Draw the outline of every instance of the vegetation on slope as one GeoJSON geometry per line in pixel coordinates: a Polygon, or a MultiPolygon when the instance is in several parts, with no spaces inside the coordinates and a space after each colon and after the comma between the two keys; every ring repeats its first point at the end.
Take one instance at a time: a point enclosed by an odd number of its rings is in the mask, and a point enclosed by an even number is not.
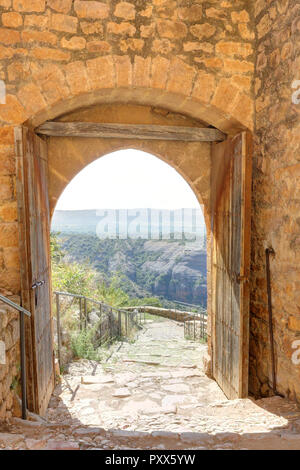
{"type": "Polygon", "coordinates": [[[206,251],[196,243],[192,244],[185,241],[167,240],[119,239],[100,239],[94,234],[63,233],[56,236],[64,250],[64,262],[84,264],[95,270],[107,284],[114,280],[113,287],[118,287],[132,298],[141,299],[145,297],[158,297],[165,307],[171,307],[173,302],[178,301],[197,304],[206,307],[206,251]]]}

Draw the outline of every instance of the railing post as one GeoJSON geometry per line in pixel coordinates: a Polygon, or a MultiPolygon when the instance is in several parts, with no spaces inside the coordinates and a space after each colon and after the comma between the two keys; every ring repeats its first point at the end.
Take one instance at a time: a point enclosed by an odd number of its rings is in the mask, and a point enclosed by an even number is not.
{"type": "Polygon", "coordinates": [[[25,328],[25,319],[24,314],[31,318],[31,313],[19,305],[12,301],[8,298],[0,294],[0,301],[11,307],[16,310],[20,313],[20,344],[21,366],[21,380],[22,402],[22,419],[27,420],[27,382],[26,361],[25,328]]]}
{"type": "Polygon", "coordinates": [[[100,347],[102,343],[102,304],[100,303],[99,309],[100,317],[99,329],[100,343],[100,347]]]}
{"type": "Polygon", "coordinates": [[[80,313],[79,311],[80,323],[80,332],[82,329],[82,297],[80,297],[79,300],[79,305],[80,313]]]}
{"type": "Polygon", "coordinates": [[[122,335],[121,320],[121,312],[122,311],[118,310],[118,331],[119,337],[120,339],[122,335]]]}
{"type": "Polygon", "coordinates": [[[112,341],[113,337],[113,310],[111,307],[109,314],[109,322],[110,338],[112,341]]]}
{"type": "Polygon", "coordinates": [[[85,325],[85,329],[87,329],[87,299],[88,298],[84,297],[84,309],[85,325]]]}
{"type": "Polygon", "coordinates": [[[25,337],[25,322],[24,313],[20,311],[20,343],[21,365],[21,378],[22,400],[22,419],[25,420],[27,419],[27,391],[26,368],[26,360],[25,337]]]}
{"type": "Polygon", "coordinates": [[[56,308],[57,326],[57,334],[58,352],[58,360],[60,369],[61,371],[61,337],[60,318],[60,303],[59,294],[56,294],[56,308]]]}

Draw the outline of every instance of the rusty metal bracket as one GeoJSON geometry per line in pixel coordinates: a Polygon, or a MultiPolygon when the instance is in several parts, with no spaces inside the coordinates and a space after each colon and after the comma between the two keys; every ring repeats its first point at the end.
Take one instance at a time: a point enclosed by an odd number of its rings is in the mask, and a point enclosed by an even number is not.
{"type": "Polygon", "coordinates": [[[279,396],[283,396],[277,390],[277,381],[276,374],[275,355],[274,334],[273,321],[272,298],[271,282],[270,267],[270,255],[275,256],[275,252],[272,247],[268,247],[265,251],[266,257],[266,271],[267,285],[268,307],[269,329],[270,344],[271,352],[272,374],[272,389],[274,394],[279,396]]]}

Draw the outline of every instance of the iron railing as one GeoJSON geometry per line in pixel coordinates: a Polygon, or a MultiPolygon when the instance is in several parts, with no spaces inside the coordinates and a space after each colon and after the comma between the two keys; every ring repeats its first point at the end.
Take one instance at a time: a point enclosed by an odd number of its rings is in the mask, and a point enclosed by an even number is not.
{"type": "Polygon", "coordinates": [[[20,345],[21,367],[21,379],[22,401],[22,419],[27,420],[27,387],[26,364],[26,360],[25,337],[25,316],[32,317],[30,312],[1,294],[0,296],[0,300],[7,305],[16,310],[20,312],[20,345]]]}
{"type": "Polygon", "coordinates": [[[184,334],[185,338],[194,340],[194,341],[198,340],[207,341],[207,311],[202,307],[198,305],[177,301],[175,301],[176,304],[184,306],[191,307],[197,310],[196,312],[188,312],[188,317],[184,321],[184,334]]]}
{"type": "Polygon", "coordinates": [[[62,348],[61,299],[61,297],[77,299],[79,304],[79,330],[81,331],[86,328],[91,324],[90,319],[90,311],[89,304],[93,304],[94,308],[93,313],[96,313],[98,317],[97,326],[97,333],[99,348],[103,343],[111,342],[116,338],[128,337],[142,325],[142,317],[138,311],[129,312],[124,309],[116,308],[103,302],[78,294],[74,294],[66,292],[54,291],[56,307],[57,348],[57,354],[59,365],[62,368],[62,359],[61,354],[62,348]]]}
{"type": "Polygon", "coordinates": [[[207,341],[207,314],[203,312],[198,312],[196,313],[189,313],[187,318],[184,321],[184,338],[196,341],[198,340],[207,341]]]}
{"type": "MultiPolygon", "coordinates": [[[[176,309],[169,309],[157,307],[147,306],[125,307],[126,310],[131,311],[136,310],[140,313],[148,314],[160,317],[169,319],[177,322],[184,323],[184,335],[186,339],[205,341],[207,340],[207,312],[201,306],[193,306],[199,310],[196,312],[185,311],[176,309]]],[[[181,304],[191,306],[191,304],[181,304]]]]}

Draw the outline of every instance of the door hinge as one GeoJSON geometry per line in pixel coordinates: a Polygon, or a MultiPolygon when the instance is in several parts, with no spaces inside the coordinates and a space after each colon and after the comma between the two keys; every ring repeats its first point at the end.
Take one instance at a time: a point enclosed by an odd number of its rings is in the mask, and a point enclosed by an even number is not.
{"type": "Polygon", "coordinates": [[[31,287],[33,290],[36,289],[36,288],[41,286],[45,284],[45,283],[44,279],[43,281],[36,281],[31,287]]]}

